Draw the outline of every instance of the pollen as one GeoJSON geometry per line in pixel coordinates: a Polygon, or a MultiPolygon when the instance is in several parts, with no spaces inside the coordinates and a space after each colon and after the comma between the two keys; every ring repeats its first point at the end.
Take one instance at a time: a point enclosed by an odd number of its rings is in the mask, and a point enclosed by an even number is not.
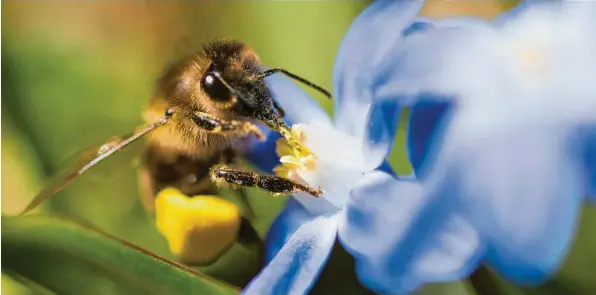
{"type": "Polygon", "coordinates": [[[241,224],[241,216],[238,208],[233,204],[216,196],[202,195],[190,197],[173,188],[167,188],[160,191],[155,200],[156,224],[157,229],[166,239],[171,252],[183,262],[189,264],[207,264],[215,260],[229,249],[235,241],[241,224]]]}
{"type": "Polygon", "coordinates": [[[304,133],[303,127],[300,124],[292,125],[292,133],[291,137],[295,139],[296,144],[300,145],[300,149],[296,149],[288,143],[287,138],[282,138],[278,139],[276,147],[276,152],[280,159],[280,164],[274,168],[274,171],[277,176],[288,178],[294,180],[299,180],[296,172],[299,170],[311,170],[316,168],[316,157],[306,146],[307,139],[304,133]]]}

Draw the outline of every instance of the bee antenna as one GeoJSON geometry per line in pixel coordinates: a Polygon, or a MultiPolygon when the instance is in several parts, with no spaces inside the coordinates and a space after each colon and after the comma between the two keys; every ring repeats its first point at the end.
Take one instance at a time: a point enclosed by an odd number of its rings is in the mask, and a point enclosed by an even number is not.
{"type": "Polygon", "coordinates": [[[258,78],[260,79],[264,79],[264,78],[274,74],[280,72],[306,85],[318,91],[327,97],[331,99],[332,97],[331,93],[322,87],[315,84],[303,78],[284,69],[280,68],[276,68],[272,69],[266,70],[260,74],[258,78]]]}

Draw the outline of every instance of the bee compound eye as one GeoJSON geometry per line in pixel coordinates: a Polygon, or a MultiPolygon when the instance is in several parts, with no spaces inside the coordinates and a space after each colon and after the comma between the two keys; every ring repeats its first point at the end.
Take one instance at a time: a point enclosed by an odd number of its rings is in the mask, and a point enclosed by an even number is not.
{"type": "Polygon", "coordinates": [[[221,101],[229,101],[232,97],[230,90],[223,84],[221,80],[217,77],[215,72],[207,72],[202,81],[202,87],[204,91],[212,100],[221,101]]]}

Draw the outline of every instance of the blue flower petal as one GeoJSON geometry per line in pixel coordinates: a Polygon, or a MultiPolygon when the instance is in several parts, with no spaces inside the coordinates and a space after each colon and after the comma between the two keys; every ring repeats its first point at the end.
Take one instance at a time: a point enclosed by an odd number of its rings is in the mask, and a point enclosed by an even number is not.
{"type": "Polygon", "coordinates": [[[339,238],[349,252],[357,257],[359,278],[375,291],[398,293],[411,291],[423,283],[457,279],[471,273],[485,253],[488,261],[501,275],[521,284],[530,284],[543,281],[556,271],[569,247],[576,224],[583,191],[582,166],[562,131],[553,128],[512,130],[499,136],[486,137],[480,142],[472,135],[468,137],[470,130],[452,130],[440,151],[430,151],[441,154],[424,182],[399,181],[386,174],[376,172],[366,176],[355,188],[345,208],[345,219],[339,230],[339,238]]]}
{"type": "MultiPolygon", "coordinates": [[[[460,183],[453,192],[458,194],[467,209],[473,223],[487,240],[490,246],[487,257],[490,264],[503,276],[521,284],[532,284],[542,282],[556,271],[569,248],[578,217],[578,213],[583,197],[583,181],[581,173],[582,168],[565,132],[549,126],[534,127],[531,129],[518,126],[514,130],[484,138],[479,141],[472,136],[472,141],[459,141],[458,157],[453,157],[448,153],[443,153],[433,168],[446,173],[457,171],[461,176],[460,183]],[[451,160],[450,164],[445,166],[448,162],[438,163],[451,160]]],[[[470,130],[460,131],[469,135],[470,130]]]]}
{"type": "Polygon", "coordinates": [[[356,257],[358,275],[362,282],[376,292],[384,293],[401,294],[413,291],[423,283],[454,280],[468,276],[477,265],[485,248],[476,230],[459,209],[461,205],[448,196],[431,198],[425,193],[424,186],[417,182],[398,180],[383,172],[374,172],[365,176],[352,192],[351,198],[345,208],[345,220],[340,222],[339,237],[346,249],[356,257]]]}
{"type": "Polygon", "coordinates": [[[589,201],[596,202],[596,125],[592,126],[589,126],[580,132],[580,138],[581,140],[579,144],[581,151],[580,151],[585,174],[586,186],[587,197],[589,201]]]}
{"type": "Polygon", "coordinates": [[[242,292],[244,294],[266,295],[271,294],[307,294],[312,287],[326,262],[335,242],[337,230],[337,215],[330,216],[318,216],[304,222],[287,241],[278,253],[270,262],[249,284],[242,292]]]}
{"type": "MultiPolygon", "coordinates": [[[[533,229],[525,230],[514,230],[510,228],[502,228],[496,227],[491,233],[491,244],[487,258],[490,264],[505,277],[510,279],[519,284],[538,284],[547,279],[557,271],[566,254],[571,243],[578,217],[579,199],[579,191],[574,192],[569,190],[572,183],[576,182],[578,178],[572,179],[566,175],[561,175],[561,182],[567,182],[561,185],[561,189],[555,189],[548,195],[540,196],[549,208],[530,209],[527,213],[520,212],[526,210],[523,204],[516,204],[520,210],[513,210],[505,216],[499,216],[506,222],[516,220],[520,223],[529,223],[533,229]],[[534,225],[540,222],[544,225],[534,225]],[[556,196],[557,200],[553,200],[556,196]]],[[[577,174],[571,173],[572,177],[577,177],[577,174]]],[[[495,210],[504,210],[502,206],[495,210]]],[[[536,196],[532,196],[533,200],[537,200],[536,196]]]]}
{"type": "Polygon", "coordinates": [[[366,119],[368,123],[363,141],[364,150],[363,155],[366,161],[368,170],[373,170],[379,167],[383,162],[391,150],[394,143],[394,140],[398,126],[401,109],[398,104],[389,101],[385,101],[380,103],[372,105],[366,119]]]}
{"type": "MultiPolygon", "coordinates": [[[[461,85],[469,85],[471,80],[460,74],[467,64],[455,63],[454,58],[459,58],[465,53],[472,52],[483,44],[495,38],[496,32],[488,23],[479,21],[466,21],[460,19],[452,22],[445,21],[432,23],[437,27],[418,31],[409,35],[391,49],[392,54],[386,55],[377,68],[371,84],[373,89],[375,105],[387,100],[402,106],[407,106],[417,102],[419,98],[429,99],[429,97],[419,95],[425,93],[431,94],[430,98],[451,99],[450,95],[460,89],[461,85]]],[[[488,72],[480,72],[482,78],[490,80],[493,76],[488,72]]],[[[481,59],[486,55],[479,54],[481,59]]],[[[469,62],[478,62],[474,60],[469,62]]]]}
{"type": "Polygon", "coordinates": [[[396,175],[394,170],[390,163],[386,160],[376,169],[378,170],[389,174],[393,176],[395,176],[396,175]]]}
{"type": "MultiPolygon", "coordinates": [[[[375,103],[372,105],[366,120],[367,124],[364,139],[364,154],[370,169],[374,169],[390,152],[394,142],[394,138],[398,125],[400,110],[410,99],[402,95],[398,92],[392,93],[385,92],[382,99],[375,99],[375,103]]],[[[461,17],[445,18],[440,20],[434,21],[424,17],[417,17],[412,22],[401,34],[407,38],[418,33],[425,32],[437,28],[446,28],[450,27],[457,28],[469,27],[470,28],[483,27],[487,26],[487,22],[479,18],[469,17],[461,17]]],[[[438,101],[435,103],[440,108],[446,104],[444,97],[426,94],[418,96],[418,100],[423,100],[438,101]]],[[[375,85],[391,84],[395,82],[392,75],[375,75],[375,85]]],[[[417,126],[420,121],[421,116],[431,116],[440,115],[432,113],[439,110],[428,110],[428,114],[419,112],[415,114],[417,116],[414,121],[417,126]]],[[[421,136],[426,140],[430,139],[429,135],[432,130],[425,130],[421,136]]],[[[436,118],[430,117],[428,123],[425,122],[423,127],[428,127],[436,118]]],[[[425,64],[419,65],[422,67],[430,65],[426,60],[420,59],[425,64]]],[[[400,68],[400,64],[394,64],[395,68],[400,68]]],[[[415,164],[416,169],[420,162],[420,161],[415,164]]],[[[418,160],[422,160],[421,153],[418,160]]],[[[426,141],[420,143],[426,145],[426,141]]],[[[416,64],[411,66],[415,68],[416,64]]],[[[400,46],[399,42],[396,46],[400,46]]]]}
{"type": "Polygon", "coordinates": [[[449,108],[449,104],[445,102],[434,102],[430,101],[415,104],[411,108],[408,127],[407,138],[407,150],[409,159],[415,173],[419,171],[436,133],[440,130],[443,125],[449,108]]]}
{"type": "Polygon", "coordinates": [[[406,37],[415,33],[424,31],[435,27],[435,26],[432,19],[425,17],[417,17],[402,31],[402,37],[406,37]]]}
{"type": "MultiPolygon", "coordinates": [[[[445,89],[449,85],[434,85],[441,81],[436,79],[446,75],[445,70],[452,75],[459,72],[454,70],[462,65],[450,63],[449,58],[456,52],[470,44],[465,43],[471,40],[473,36],[486,36],[481,41],[488,40],[496,34],[491,24],[482,19],[471,17],[460,17],[446,18],[435,21],[420,17],[413,20],[413,24],[404,31],[405,37],[401,42],[397,42],[389,50],[392,54],[385,55],[376,69],[372,84],[374,89],[375,103],[379,103],[384,100],[394,101],[400,99],[399,104],[404,105],[410,105],[412,98],[429,98],[424,96],[417,97],[421,92],[437,94],[445,94],[445,89]],[[425,23],[428,25],[421,25],[416,23],[425,23]],[[419,29],[411,29],[416,25],[419,29]]],[[[449,99],[451,98],[438,96],[433,98],[449,99]]]]}
{"type": "Polygon", "coordinates": [[[389,53],[388,49],[400,40],[402,30],[421,9],[424,1],[397,0],[387,1],[382,0],[374,2],[361,13],[352,24],[341,45],[335,64],[333,78],[335,106],[334,110],[336,125],[339,129],[349,134],[360,137],[364,134],[365,119],[372,100],[372,93],[370,87],[374,74],[382,58],[389,53]]]}
{"type": "Polygon", "coordinates": [[[330,124],[331,120],[326,111],[321,107],[319,103],[306,94],[298,85],[281,74],[277,74],[265,78],[267,85],[272,92],[275,99],[285,111],[285,121],[290,124],[303,123],[307,124],[320,122],[330,124]]]}
{"type": "Polygon", "coordinates": [[[478,17],[470,16],[458,16],[436,19],[429,18],[425,16],[420,16],[415,18],[409,26],[403,30],[402,34],[405,38],[416,33],[423,32],[434,28],[457,27],[464,27],[485,26],[488,24],[486,20],[478,17]]]}
{"type": "Polygon", "coordinates": [[[269,229],[265,241],[265,262],[268,263],[272,260],[290,237],[298,228],[302,224],[314,218],[314,216],[307,211],[297,200],[292,197],[289,197],[283,210],[278,216],[269,229]]]}
{"type": "Polygon", "coordinates": [[[596,138],[588,143],[584,157],[586,158],[584,160],[586,172],[587,188],[587,197],[591,202],[596,202],[596,138]]]}

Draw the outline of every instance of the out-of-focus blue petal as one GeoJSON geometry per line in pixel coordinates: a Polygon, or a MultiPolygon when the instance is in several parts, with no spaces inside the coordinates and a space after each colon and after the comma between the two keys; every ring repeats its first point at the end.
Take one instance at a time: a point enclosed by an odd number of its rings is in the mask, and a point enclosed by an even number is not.
{"type": "Polygon", "coordinates": [[[372,93],[370,87],[373,77],[379,63],[385,55],[389,54],[389,49],[401,39],[401,31],[421,9],[424,1],[396,0],[381,0],[374,2],[361,13],[352,24],[343,40],[335,62],[333,78],[335,106],[334,111],[336,124],[339,129],[351,135],[360,137],[364,134],[365,120],[372,101],[372,93]]]}
{"type": "Polygon", "coordinates": [[[374,170],[382,164],[392,148],[395,136],[398,126],[401,108],[396,104],[389,101],[385,101],[381,103],[372,105],[366,119],[368,123],[363,140],[363,155],[366,161],[368,170],[374,170]]]}
{"type": "Polygon", "coordinates": [[[587,197],[591,202],[596,202],[596,132],[592,137],[587,138],[586,143],[586,148],[584,154],[584,160],[583,160],[586,173],[587,193],[587,197]]]}
{"type": "MultiPolygon", "coordinates": [[[[486,42],[495,38],[496,32],[487,23],[475,22],[479,25],[452,26],[446,21],[441,27],[430,28],[413,33],[409,35],[391,49],[392,54],[385,57],[381,62],[375,74],[372,84],[375,104],[388,100],[401,106],[414,104],[421,98],[430,99],[451,99],[451,95],[457,94],[458,90],[471,88],[463,86],[470,84],[469,77],[459,74],[476,64],[456,63],[454,57],[460,59],[467,56],[467,52],[486,46],[486,42]],[[431,95],[419,95],[426,92],[431,95]]],[[[491,81],[491,68],[484,71],[476,71],[477,77],[491,81]]],[[[484,58],[487,56],[479,53],[476,59],[484,58]]],[[[477,62],[478,60],[468,62],[477,62]]]]}
{"type": "Polygon", "coordinates": [[[394,174],[395,176],[395,172],[393,168],[390,163],[386,160],[380,165],[377,170],[387,173],[393,176],[394,174]]]}
{"type": "Polygon", "coordinates": [[[409,119],[407,137],[407,150],[409,159],[415,173],[418,172],[433,141],[434,136],[438,131],[443,129],[441,125],[446,124],[445,120],[449,107],[448,102],[432,102],[430,101],[418,103],[412,106],[409,119]]]}
{"type": "Polygon", "coordinates": [[[276,74],[265,78],[265,80],[267,85],[274,95],[274,98],[285,111],[285,121],[290,124],[303,123],[308,124],[317,122],[331,124],[331,120],[329,116],[319,103],[312,98],[294,82],[290,80],[282,74],[276,74]]]}
{"type": "MultiPolygon", "coordinates": [[[[385,92],[382,99],[376,99],[370,110],[366,120],[367,124],[364,139],[364,154],[370,166],[367,168],[374,169],[388,155],[394,142],[394,137],[398,126],[399,110],[408,102],[413,100],[403,96],[396,92],[395,95],[385,92]]],[[[487,26],[487,22],[481,19],[472,17],[463,17],[447,18],[435,21],[424,17],[416,17],[409,26],[405,28],[402,34],[406,38],[414,34],[427,31],[436,28],[444,28],[451,27],[455,28],[464,27],[469,27],[473,28],[479,26],[483,27],[487,26]]],[[[440,106],[446,105],[445,98],[435,95],[424,94],[417,96],[417,100],[424,100],[435,101],[433,104],[440,106]]],[[[414,123],[418,125],[421,122],[419,117],[428,115],[433,116],[437,110],[433,109],[424,108],[429,114],[423,114],[422,107],[416,115],[417,117],[414,123]]],[[[375,75],[375,83],[382,84],[391,84],[392,75],[388,75],[383,77],[375,75]]],[[[426,132],[421,135],[426,140],[430,139],[429,135],[432,130],[423,130],[426,132]]],[[[426,128],[436,118],[429,118],[429,123],[423,121],[426,128]]],[[[400,68],[399,63],[393,66],[400,68]]],[[[428,65],[425,60],[423,67],[428,65]]],[[[426,144],[426,141],[419,143],[426,144]]],[[[421,155],[418,160],[422,159],[421,155]]]]}
{"type": "Polygon", "coordinates": [[[298,228],[302,224],[314,218],[314,216],[307,211],[299,202],[292,197],[289,197],[284,208],[270,227],[265,240],[265,262],[268,263],[272,260],[290,237],[298,228]]]}
{"type": "Polygon", "coordinates": [[[421,99],[429,100],[451,100],[451,97],[443,96],[452,92],[446,91],[443,85],[434,85],[441,80],[436,77],[446,76],[443,71],[462,65],[454,65],[448,61],[453,52],[467,45],[462,37],[470,35],[474,36],[495,35],[490,23],[476,17],[457,17],[434,20],[424,17],[419,17],[413,20],[412,24],[403,31],[404,38],[401,42],[397,43],[389,50],[392,54],[385,55],[375,73],[372,85],[374,89],[375,103],[380,103],[386,100],[404,106],[417,102],[421,99]]]}
{"type": "Polygon", "coordinates": [[[357,184],[345,209],[344,221],[340,222],[339,235],[340,240],[347,250],[357,257],[357,272],[362,282],[373,290],[382,293],[402,294],[413,291],[423,283],[453,280],[468,276],[477,265],[485,248],[476,230],[458,209],[462,206],[451,196],[431,196],[419,182],[398,180],[382,172],[374,172],[367,175],[357,184]]]}
{"type": "Polygon", "coordinates": [[[402,32],[402,36],[405,37],[418,32],[424,31],[428,29],[434,28],[435,26],[432,19],[425,17],[416,17],[402,32]]]}
{"type": "Polygon", "coordinates": [[[587,188],[587,196],[589,201],[596,202],[596,125],[593,125],[587,128],[589,131],[585,132],[584,150],[583,157],[583,161],[585,169],[587,188]]]}
{"type": "Polygon", "coordinates": [[[596,203],[596,125],[595,123],[584,125],[579,127],[576,133],[571,136],[572,145],[579,156],[579,160],[582,164],[582,172],[584,176],[585,188],[586,197],[588,201],[596,203]]]}
{"type": "MultiPolygon", "coordinates": [[[[573,154],[575,149],[569,146],[569,141],[566,135],[555,127],[542,126],[531,129],[508,130],[507,134],[495,135],[480,141],[466,142],[460,141],[459,154],[450,169],[442,170],[443,163],[438,163],[432,168],[441,171],[453,171],[458,168],[463,182],[458,189],[463,205],[471,216],[471,220],[489,242],[488,262],[503,276],[521,284],[532,284],[540,282],[552,275],[560,264],[570,245],[575,228],[584,188],[581,172],[581,164],[573,154]]],[[[441,154],[442,159],[450,159],[449,154],[441,154]]]]}
{"type": "Polygon", "coordinates": [[[411,24],[403,30],[402,34],[405,38],[415,33],[422,32],[434,28],[457,27],[464,27],[485,26],[488,24],[487,21],[481,18],[470,16],[457,16],[445,18],[437,19],[436,20],[425,16],[420,16],[412,20],[411,24]]]}
{"type": "Polygon", "coordinates": [[[272,294],[307,294],[313,285],[323,266],[325,265],[332,248],[335,242],[337,231],[337,225],[338,215],[330,216],[318,216],[304,222],[298,228],[286,242],[278,253],[269,263],[251,282],[243,291],[243,294],[267,295],[272,294]]]}

